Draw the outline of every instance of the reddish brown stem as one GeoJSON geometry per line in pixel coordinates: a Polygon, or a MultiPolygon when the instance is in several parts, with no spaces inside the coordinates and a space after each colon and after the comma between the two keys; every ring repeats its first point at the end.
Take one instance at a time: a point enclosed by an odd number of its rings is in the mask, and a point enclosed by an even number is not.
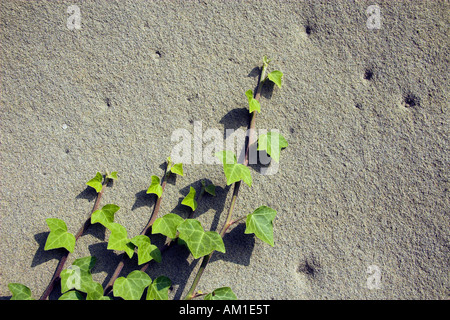
{"type": "MultiPolygon", "coordinates": [[[[65,251],[64,255],[61,258],[57,266],[54,274],[52,279],[40,298],[40,300],[47,300],[54,287],[56,282],[60,280],[60,275],[68,258],[70,254],[69,250],[64,249],[65,251]]],[[[89,216],[78,231],[75,236],[75,241],[77,241],[84,233],[91,224],[91,217],[92,213],[98,209],[102,196],[106,188],[107,178],[105,178],[101,191],[97,195],[96,200],[89,216]]]]}
{"type": "MultiPolygon", "coordinates": [[[[256,141],[255,133],[256,123],[256,111],[252,111],[249,127],[249,134],[246,138],[245,145],[245,152],[244,165],[248,166],[249,162],[250,148],[256,141]]],[[[214,251],[208,255],[204,257],[195,277],[190,289],[187,294],[184,300],[190,300],[199,295],[195,293],[195,291],[197,286],[205,269],[211,258],[214,252],[214,251]]],[[[222,239],[228,229],[233,223],[232,216],[236,202],[239,192],[241,181],[234,183],[234,187],[231,202],[226,221],[220,233],[222,239]]],[[[267,65],[265,63],[261,70],[258,81],[258,86],[254,98],[259,101],[261,95],[263,82],[267,65]]]]}
{"type": "MultiPolygon", "coordinates": [[[[158,198],[156,202],[150,219],[140,234],[141,235],[147,235],[152,225],[158,216],[163,194],[164,194],[164,190],[166,186],[166,183],[169,173],[167,173],[167,166],[162,179],[162,195],[158,198]]],[[[104,296],[108,295],[112,291],[115,280],[118,278],[128,258],[125,253],[121,253],[121,260],[117,266],[111,278],[108,283],[104,289],[104,296]]]]}

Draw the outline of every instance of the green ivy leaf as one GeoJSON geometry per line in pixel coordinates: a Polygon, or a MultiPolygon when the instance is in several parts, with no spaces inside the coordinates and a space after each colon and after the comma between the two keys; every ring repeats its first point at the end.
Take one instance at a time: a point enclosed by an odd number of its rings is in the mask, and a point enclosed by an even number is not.
{"type": "Polygon", "coordinates": [[[103,288],[101,284],[97,282],[93,282],[92,286],[88,289],[87,294],[86,300],[112,300],[112,298],[107,296],[104,296],[103,293],[104,293],[103,288]]]}
{"type": "Polygon", "coordinates": [[[247,215],[246,222],[246,227],[245,234],[253,233],[260,239],[265,242],[269,244],[273,247],[274,246],[273,233],[273,220],[277,213],[274,209],[266,206],[261,206],[255,210],[252,214],[247,215]]]}
{"type": "Polygon", "coordinates": [[[223,287],[216,289],[211,293],[207,294],[204,299],[205,300],[237,300],[237,296],[234,293],[230,287],[223,287]]]}
{"type": "Polygon", "coordinates": [[[61,278],[61,293],[74,289],[87,293],[93,285],[94,283],[92,279],[91,269],[93,268],[96,262],[96,258],[92,256],[76,259],[72,264],[72,266],[62,271],[60,276],[61,278]]]}
{"type": "Polygon", "coordinates": [[[195,259],[197,259],[210,253],[216,250],[225,253],[225,247],[221,236],[215,231],[211,231],[205,232],[202,227],[200,221],[193,219],[187,219],[176,228],[179,232],[179,238],[184,241],[195,259]]]}
{"type": "Polygon", "coordinates": [[[76,241],[75,236],[68,232],[67,231],[67,227],[64,221],[60,219],[54,218],[47,218],[46,222],[50,230],[50,232],[47,238],[45,245],[44,250],[49,250],[59,248],[66,248],[70,253],[74,251],[76,241]]]}
{"type": "Polygon", "coordinates": [[[100,209],[93,212],[91,218],[91,222],[92,224],[99,223],[108,228],[109,224],[113,222],[114,222],[114,215],[120,208],[120,207],[114,204],[107,204],[100,209]]]}
{"type": "Polygon", "coordinates": [[[108,228],[111,232],[108,243],[107,249],[114,250],[125,251],[129,258],[132,258],[134,251],[134,246],[128,238],[126,228],[118,223],[113,222],[108,225],[108,228]]]}
{"type": "Polygon", "coordinates": [[[284,137],[280,134],[276,132],[270,132],[259,136],[258,141],[258,146],[257,150],[266,150],[267,154],[273,159],[277,162],[279,162],[281,149],[288,147],[288,143],[284,137]]]}
{"type": "Polygon", "coordinates": [[[161,262],[161,253],[157,246],[151,244],[150,238],[144,235],[138,235],[131,239],[131,241],[134,245],[138,247],[138,265],[140,265],[152,260],[153,259],[159,263],[161,262]]]}
{"type": "Polygon", "coordinates": [[[58,300],[85,300],[83,296],[80,292],[73,290],[72,290],[65,293],[58,298],[58,300]]]}
{"type": "Polygon", "coordinates": [[[162,195],[163,190],[161,185],[160,184],[160,178],[154,175],[153,174],[151,178],[152,180],[151,184],[146,193],[149,194],[149,193],[153,193],[157,195],[159,197],[163,196],[162,195]]]}
{"type": "Polygon", "coordinates": [[[184,219],[177,215],[172,213],[169,213],[155,220],[152,226],[152,234],[156,234],[159,233],[164,235],[172,239],[176,238],[177,229],[180,224],[184,222],[184,219]]]}
{"type": "Polygon", "coordinates": [[[186,197],[182,200],[181,204],[189,207],[194,211],[195,211],[198,205],[196,200],[195,199],[196,192],[194,188],[192,187],[190,187],[190,191],[186,197]]]}
{"type": "Polygon", "coordinates": [[[138,270],[130,272],[127,277],[120,277],[115,280],[113,287],[113,294],[117,297],[121,297],[126,300],[139,300],[142,296],[144,289],[151,284],[152,280],[146,273],[138,270]]]}
{"type": "Polygon", "coordinates": [[[181,176],[185,175],[184,174],[183,171],[183,167],[182,163],[178,163],[178,164],[173,165],[170,169],[171,172],[175,174],[177,174],[181,176]]]}
{"type": "Polygon", "coordinates": [[[276,84],[280,89],[282,85],[282,79],[283,73],[281,71],[277,70],[273,71],[268,74],[269,81],[270,80],[276,84]]]}
{"type": "Polygon", "coordinates": [[[251,89],[247,91],[245,93],[248,99],[249,107],[249,113],[251,113],[254,111],[258,111],[258,113],[261,111],[260,102],[253,97],[253,92],[251,89]]]}
{"type": "Polygon", "coordinates": [[[168,300],[168,292],[170,288],[172,283],[170,279],[169,278],[164,276],[159,276],[161,277],[156,278],[153,282],[149,287],[147,293],[146,300],[168,300]]]}
{"type": "Polygon", "coordinates": [[[117,173],[118,175],[117,171],[115,171],[110,174],[108,174],[106,178],[116,180],[118,179],[117,173]]]}
{"type": "Polygon", "coordinates": [[[237,163],[236,155],[232,151],[223,151],[215,153],[216,157],[217,157],[221,160],[223,164],[223,168],[227,181],[227,185],[231,185],[232,183],[237,182],[243,180],[250,188],[252,183],[252,179],[250,169],[246,166],[242,164],[237,163]]]}
{"type": "Polygon", "coordinates": [[[97,172],[96,176],[92,179],[87,182],[86,184],[89,186],[93,187],[96,191],[98,194],[102,189],[103,185],[102,184],[103,177],[101,173],[99,172],[97,172]]]}
{"type": "Polygon", "coordinates": [[[32,297],[31,290],[26,286],[22,284],[18,283],[10,283],[9,282],[8,287],[12,294],[12,296],[10,300],[34,300],[32,297]]]}
{"type": "Polygon", "coordinates": [[[203,187],[205,191],[211,195],[216,196],[215,190],[216,186],[213,184],[206,185],[205,181],[203,180],[201,180],[202,187],[203,187]]]}

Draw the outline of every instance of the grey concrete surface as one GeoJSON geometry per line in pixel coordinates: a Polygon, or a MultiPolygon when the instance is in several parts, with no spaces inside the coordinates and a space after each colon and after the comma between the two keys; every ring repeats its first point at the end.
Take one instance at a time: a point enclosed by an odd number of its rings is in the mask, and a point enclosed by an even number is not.
{"type": "MultiPolygon", "coordinates": [[[[278,210],[274,225],[275,248],[244,232],[244,225],[236,225],[224,239],[227,253],[215,253],[197,289],[207,292],[222,286],[231,286],[239,299],[449,299],[449,106],[448,101],[449,1],[71,1],[0,1],[1,146],[0,188],[0,297],[9,298],[8,282],[20,282],[30,287],[34,298],[39,298],[54,273],[61,251],[43,251],[48,229],[44,219],[55,216],[66,221],[69,231],[75,234],[94,204],[94,194],[84,185],[97,171],[118,170],[120,179],[105,194],[102,204],[115,203],[121,207],[115,219],[126,227],[130,236],[138,235],[148,220],[155,200],[146,194],[151,175],[162,175],[161,165],[173,149],[172,132],[183,128],[192,133],[196,120],[202,124],[203,133],[208,129],[246,128],[247,120],[245,91],[256,86],[254,68],[260,66],[263,54],[273,59],[270,67],[284,71],[284,88],[265,92],[257,120],[258,129],[279,129],[290,144],[282,153],[277,174],[262,175],[252,167],[253,187],[242,187],[237,204],[237,218],[264,204],[278,210]],[[369,30],[367,8],[375,3],[380,7],[381,28],[369,30]],[[75,4],[80,8],[81,29],[69,30],[67,7],[75,4]],[[380,277],[379,287],[373,288],[375,274],[367,269],[377,265],[380,277]]],[[[185,164],[185,175],[168,184],[160,213],[175,212],[185,217],[188,211],[179,204],[192,185],[199,190],[201,179],[208,179],[218,185],[217,198],[205,198],[199,206],[199,218],[205,228],[221,228],[231,195],[219,165],[185,164]]],[[[161,265],[153,264],[147,273],[153,278],[164,274],[173,280],[170,298],[183,298],[199,265],[182,246],[165,253],[161,265]]],[[[92,254],[99,260],[93,270],[94,279],[105,285],[119,260],[118,253],[106,250],[108,232],[94,225],[77,243],[69,261],[92,254]]],[[[135,259],[124,268],[123,276],[137,267],[135,259]]]]}

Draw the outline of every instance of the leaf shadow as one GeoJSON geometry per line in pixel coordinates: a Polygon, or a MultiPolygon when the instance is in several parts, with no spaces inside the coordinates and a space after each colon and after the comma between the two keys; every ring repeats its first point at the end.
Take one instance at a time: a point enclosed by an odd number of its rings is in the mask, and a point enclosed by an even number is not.
{"type": "Polygon", "coordinates": [[[243,127],[247,127],[249,123],[250,118],[249,115],[248,108],[237,108],[230,110],[228,113],[223,116],[219,122],[221,124],[224,126],[224,136],[223,134],[224,139],[227,139],[230,132],[230,131],[227,132],[227,128],[228,130],[230,129],[237,130],[243,127]]]}
{"type": "Polygon", "coordinates": [[[95,189],[89,186],[88,186],[76,196],[76,199],[85,199],[89,201],[90,202],[95,201],[95,200],[97,197],[97,193],[95,189]]]}
{"type": "MultiPolygon", "coordinates": [[[[88,248],[90,255],[96,258],[96,263],[92,270],[92,274],[103,273],[107,274],[103,281],[102,286],[105,287],[110,279],[120,261],[122,260],[122,255],[115,252],[115,251],[107,249],[108,243],[106,242],[100,242],[102,243],[97,243],[89,245],[88,248]]],[[[122,270],[122,275],[125,274],[122,270]]]]}
{"type": "Polygon", "coordinates": [[[61,258],[65,253],[65,249],[59,248],[61,249],[44,250],[46,241],[48,236],[49,232],[40,232],[42,233],[35,234],[34,237],[39,246],[35,254],[31,263],[31,267],[34,267],[54,259],[60,260],[61,258]]]}
{"type": "Polygon", "coordinates": [[[223,240],[225,245],[226,253],[219,252],[215,252],[212,257],[210,262],[221,260],[230,262],[241,265],[248,266],[255,246],[255,239],[254,235],[244,233],[246,227],[245,223],[241,223],[236,226],[224,236],[223,240]]]}
{"type": "Polygon", "coordinates": [[[83,236],[88,235],[90,235],[96,238],[101,241],[105,241],[106,237],[106,228],[102,225],[99,223],[93,223],[95,224],[90,224],[83,234],[83,236]]]}
{"type": "Polygon", "coordinates": [[[182,299],[183,292],[191,275],[200,259],[192,259],[189,251],[184,245],[175,244],[171,246],[170,250],[166,250],[163,255],[163,259],[161,263],[158,263],[152,260],[152,263],[146,272],[153,280],[160,276],[167,276],[172,281],[172,285],[170,289],[169,294],[173,293],[174,295],[173,299],[178,300],[182,299]]]}
{"type": "Polygon", "coordinates": [[[147,194],[147,190],[141,190],[135,194],[135,201],[131,209],[132,211],[142,207],[148,207],[150,208],[156,203],[157,199],[157,195],[153,194],[147,194]]]}

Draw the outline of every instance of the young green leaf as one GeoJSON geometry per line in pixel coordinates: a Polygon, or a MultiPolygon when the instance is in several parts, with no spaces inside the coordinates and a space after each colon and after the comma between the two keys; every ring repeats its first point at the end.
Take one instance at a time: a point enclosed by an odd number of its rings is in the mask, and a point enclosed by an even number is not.
{"type": "Polygon", "coordinates": [[[117,297],[121,297],[126,300],[139,300],[142,296],[144,289],[149,286],[152,281],[150,277],[143,271],[136,270],[129,273],[127,277],[120,277],[115,280],[113,287],[113,294],[117,297]]]}
{"type": "Polygon", "coordinates": [[[237,182],[243,180],[250,188],[252,183],[252,179],[250,169],[246,166],[242,164],[237,163],[236,155],[232,151],[223,151],[215,153],[216,157],[217,157],[222,161],[224,173],[226,177],[227,181],[227,185],[231,185],[232,183],[237,182]]]}
{"type": "Polygon", "coordinates": [[[138,265],[140,265],[152,260],[153,259],[159,263],[161,262],[161,253],[157,246],[151,244],[150,238],[144,235],[138,235],[131,239],[131,241],[134,245],[138,247],[138,265]]]}
{"type": "Polygon", "coordinates": [[[152,234],[156,234],[159,233],[164,235],[172,239],[176,238],[177,228],[183,221],[184,223],[184,219],[177,215],[172,213],[169,213],[155,220],[152,226],[152,234]]]}
{"type": "Polygon", "coordinates": [[[150,193],[152,193],[156,194],[159,199],[162,195],[163,190],[161,185],[160,184],[160,178],[154,175],[153,174],[151,178],[152,180],[151,184],[146,193],[148,194],[150,193]]]}
{"type": "Polygon", "coordinates": [[[114,250],[125,251],[129,258],[132,258],[134,251],[134,246],[128,238],[126,228],[121,225],[117,223],[113,222],[108,225],[108,228],[111,232],[108,243],[107,249],[114,250]]]}
{"type": "Polygon", "coordinates": [[[168,291],[170,288],[172,283],[170,279],[169,278],[164,276],[159,276],[161,277],[156,278],[153,282],[149,287],[147,293],[146,300],[168,300],[168,291]]]}
{"type": "Polygon", "coordinates": [[[96,191],[98,194],[102,189],[103,185],[102,184],[103,177],[101,173],[99,172],[97,172],[96,176],[92,179],[87,182],[86,184],[89,186],[93,187],[96,191]]]}
{"type": "Polygon", "coordinates": [[[118,175],[117,171],[116,171],[112,172],[113,173],[107,175],[106,178],[116,180],[118,179],[117,173],[118,175]]]}
{"type": "Polygon", "coordinates": [[[250,90],[246,91],[245,95],[247,96],[249,105],[249,113],[251,113],[254,111],[258,111],[258,113],[261,112],[260,102],[253,97],[253,92],[250,88],[250,90]]]}
{"type": "Polygon", "coordinates": [[[281,71],[277,70],[273,71],[268,74],[269,81],[270,80],[276,84],[280,89],[282,85],[282,79],[283,73],[281,71]]]}
{"type": "Polygon", "coordinates": [[[259,136],[258,141],[258,146],[257,150],[266,150],[267,154],[273,159],[277,162],[279,162],[281,149],[288,147],[288,143],[284,137],[280,134],[276,132],[270,132],[259,136]]]}
{"type": "Polygon", "coordinates": [[[211,231],[205,232],[202,227],[200,221],[193,219],[187,219],[176,228],[179,232],[179,238],[184,241],[195,259],[197,259],[210,253],[216,250],[225,253],[225,247],[221,236],[215,231],[211,231]]]}
{"type": "Polygon", "coordinates": [[[104,291],[102,286],[101,284],[97,282],[93,282],[89,289],[88,288],[86,300],[112,300],[112,298],[107,296],[105,296],[103,295],[104,291]]]}
{"type": "Polygon", "coordinates": [[[84,300],[84,299],[83,295],[79,292],[75,290],[72,290],[65,293],[58,298],[58,300],[84,300]]]}
{"type": "Polygon", "coordinates": [[[213,184],[206,185],[205,181],[203,180],[201,180],[202,187],[203,187],[205,191],[211,195],[216,196],[215,190],[216,186],[213,184]]]}
{"type": "Polygon", "coordinates": [[[181,176],[185,175],[184,174],[183,171],[183,167],[182,163],[177,163],[179,164],[174,164],[170,169],[171,172],[175,174],[177,174],[181,176]]]}
{"type": "Polygon", "coordinates": [[[76,241],[75,236],[68,232],[67,231],[67,227],[64,221],[60,219],[54,218],[47,218],[46,222],[50,230],[50,232],[47,238],[45,245],[44,250],[49,250],[59,248],[64,248],[73,253],[76,241]]]}
{"type": "Polygon", "coordinates": [[[18,283],[10,283],[9,282],[8,287],[12,294],[12,296],[10,300],[34,300],[32,297],[31,290],[26,286],[22,284],[18,283]]]}
{"type": "Polygon", "coordinates": [[[61,292],[63,293],[68,291],[74,289],[87,293],[94,284],[92,279],[91,270],[94,266],[96,262],[96,258],[91,256],[80,258],[75,260],[70,267],[62,271],[60,275],[61,279],[61,292]]]}
{"type": "Polygon", "coordinates": [[[216,289],[211,293],[210,293],[205,296],[204,300],[237,300],[236,296],[230,287],[222,287],[217,289],[216,289]]]}
{"type": "Polygon", "coordinates": [[[186,197],[182,200],[181,204],[189,207],[194,211],[195,211],[198,205],[196,200],[195,199],[196,192],[194,188],[192,187],[190,187],[190,191],[186,197]]]}
{"type": "Polygon", "coordinates": [[[113,222],[114,222],[114,215],[120,208],[120,207],[114,204],[107,204],[100,209],[93,212],[91,218],[91,222],[92,224],[97,223],[99,223],[108,228],[109,224],[113,222]]]}
{"type": "Polygon", "coordinates": [[[261,206],[255,210],[252,214],[247,215],[246,222],[246,227],[245,234],[253,233],[260,239],[265,242],[269,244],[273,247],[274,246],[273,233],[273,220],[277,213],[274,209],[266,206],[261,206]]]}

